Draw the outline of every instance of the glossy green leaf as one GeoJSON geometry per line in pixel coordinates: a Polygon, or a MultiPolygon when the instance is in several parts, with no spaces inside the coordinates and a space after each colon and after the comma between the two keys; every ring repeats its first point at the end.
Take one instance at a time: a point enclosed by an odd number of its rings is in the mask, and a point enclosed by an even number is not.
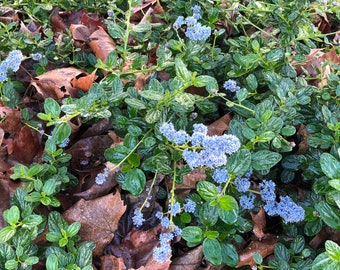
{"type": "Polygon", "coordinates": [[[252,154],[252,167],[257,170],[260,171],[264,170],[268,170],[274,166],[281,160],[282,156],[278,153],[266,150],[261,150],[252,154]]]}
{"type": "Polygon", "coordinates": [[[78,247],[78,251],[76,257],[76,261],[77,265],[83,269],[88,266],[91,266],[92,268],[92,256],[93,251],[96,246],[94,242],[92,241],[87,241],[80,243],[78,247]]]}
{"type": "Polygon", "coordinates": [[[328,256],[331,260],[340,262],[340,246],[336,243],[330,240],[327,240],[325,243],[326,252],[328,256]]]}
{"type": "Polygon", "coordinates": [[[47,257],[46,264],[46,269],[49,270],[57,270],[59,269],[58,264],[59,266],[58,262],[58,258],[56,254],[51,254],[47,257]]]}
{"type": "Polygon", "coordinates": [[[335,179],[340,178],[340,161],[339,161],[332,155],[328,153],[323,153],[320,158],[320,163],[322,171],[326,174],[325,175],[332,179],[335,179]]]}
{"type": "Polygon", "coordinates": [[[190,71],[189,71],[184,63],[180,58],[176,58],[175,61],[175,65],[176,75],[183,83],[187,83],[187,82],[191,81],[191,77],[192,75],[190,71]]]}
{"type": "Polygon", "coordinates": [[[339,210],[334,208],[324,201],[322,201],[315,205],[315,209],[318,211],[321,218],[327,225],[334,229],[339,230],[340,230],[340,215],[339,210]]]}
{"type": "Polygon", "coordinates": [[[18,261],[13,259],[11,260],[6,261],[5,265],[4,265],[6,270],[18,269],[18,261]]]}
{"type": "Polygon", "coordinates": [[[76,222],[72,223],[72,224],[68,226],[67,230],[66,230],[68,238],[69,237],[71,237],[77,234],[79,231],[81,227],[81,223],[79,222],[76,222]]]}
{"type": "Polygon", "coordinates": [[[69,124],[63,122],[63,123],[56,125],[52,133],[52,139],[55,144],[60,144],[64,142],[71,134],[71,128],[69,124]]]}
{"type": "Polygon", "coordinates": [[[126,104],[127,104],[131,107],[139,110],[146,109],[146,104],[142,101],[135,98],[126,98],[125,100],[126,104]]]}
{"type": "Polygon", "coordinates": [[[200,243],[203,239],[203,232],[201,228],[194,226],[187,226],[182,229],[182,238],[187,241],[189,242],[196,243],[200,243]]]}
{"type": "Polygon", "coordinates": [[[219,216],[221,220],[227,224],[233,224],[237,222],[238,216],[238,208],[230,210],[224,210],[220,208],[219,211],[219,216]]]}
{"type": "Polygon", "coordinates": [[[222,255],[221,246],[217,239],[213,239],[205,238],[203,242],[203,253],[207,260],[214,265],[220,265],[222,262],[222,255]]]}
{"type": "Polygon", "coordinates": [[[340,262],[338,261],[334,261],[329,258],[326,252],[325,252],[318,255],[313,262],[311,270],[331,270],[340,269],[340,262]]]}
{"type": "Polygon", "coordinates": [[[296,236],[290,245],[291,249],[293,250],[295,254],[301,253],[303,250],[305,246],[305,240],[303,236],[299,235],[297,236],[296,236]]]}
{"type": "Polygon", "coordinates": [[[32,214],[26,217],[22,220],[22,224],[23,224],[28,227],[31,228],[29,227],[34,227],[39,225],[40,224],[44,221],[43,217],[40,215],[32,214]]]}
{"type": "Polygon", "coordinates": [[[220,197],[219,201],[219,205],[221,209],[225,210],[229,210],[238,209],[238,204],[234,197],[233,197],[229,195],[224,195],[220,197]]]}
{"type": "Polygon", "coordinates": [[[275,246],[274,251],[275,259],[278,260],[289,261],[290,257],[290,255],[289,251],[285,246],[285,245],[281,243],[277,243],[275,246]]]}
{"type": "Polygon", "coordinates": [[[6,242],[12,238],[15,234],[16,233],[16,229],[14,228],[9,227],[11,226],[8,226],[4,227],[4,228],[0,230],[0,243],[6,242]]]}
{"type": "Polygon", "coordinates": [[[227,167],[227,171],[237,176],[243,175],[244,174],[250,170],[251,166],[251,155],[249,151],[244,149],[242,149],[234,153],[228,158],[227,167]]]}
{"type": "Polygon", "coordinates": [[[220,245],[221,246],[222,258],[223,263],[231,267],[235,267],[238,263],[239,261],[238,253],[234,245],[225,242],[221,242],[220,245]]]}
{"type": "Polygon", "coordinates": [[[53,119],[58,118],[61,112],[61,109],[59,104],[58,103],[58,102],[51,98],[46,98],[44,104],[44,110],[46,114],[50,114],[53,119]]]}
{"type": "Polygon", "coordinates": [[[125,181],[122,187],[124,189],[129,191],[132,195],[136,196],[140,194],[143,190],[145,186],[146,182],[146,177],[144,173],[141,169],[135,168],[133,168],[127,173],[125,177],[125,181]]]}
{"type": "Polygon", "coordinates": [[[4,218],[10,225],[15,224],[19,221],[20,217],[20,211],[18,207],[14,205],[9,209],[5,210],[3,214],[4,218]]]}
{"type": "Polygon", "coordinates": [[[200,181],[202,182],[198,182],[196,187],[197,191],[202,198],[206,201],[209,202],[213,200],[218,196],[218,192],[217,188],[213,183],[206,181],[200,181]]]}
{"type": "Polygon", "coordinates": [[[199,214],[200,222],[206,226],[211,226],[215,225],[218,219],[218,211],[216,207],[210,205],[209,203],[205,202],[202,206],[199,211],[199,214]]]}

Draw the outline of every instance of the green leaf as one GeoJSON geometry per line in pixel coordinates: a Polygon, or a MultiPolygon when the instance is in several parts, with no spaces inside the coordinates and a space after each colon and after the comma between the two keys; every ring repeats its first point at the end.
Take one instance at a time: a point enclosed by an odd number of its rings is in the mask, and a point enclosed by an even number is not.
{"type": "Polygon", "coordinates": [[[14,269],[18,269],[18,261],[13,259],[11,260],[6,261],[5,265],[5,269],[9,270],[14,269]]]}
{"type": "Polygon", "coordinates": [[[129,150],[126,146],[121,145],[117,145],[113,148],[109,148],[105,150],[104,155],[107,160],[114,164],[118,164],[119,163],[124,159],[126,158],[130,151],[129,150]]]}
{"type": "Polygon", "coordinates": [[[249,75],[248,75],[246,79],[247,85],[248,87],[247,88],[251,91],[255,91],[257,89],[258,85],[257,79],[256,79],[255,75],[251,74],[249,75]]]}
{"type": "Polygon", "coordinates": [[[321,218],[326,224],[334,229],[339,230],[340,230],[340,215],[339,210],[336,209],[328,204],[324,201],[322,201],[315,205],[315,209],[318,211],[321,218]]]}
{"type": "Polygon", "coordinates": [[[260,150],[260,151],[253,153],[252,154],[252,167],[257,170],[259,171],[263,171],[268,170],[278,163],[281,160],[282,156],[278,153],[266,150],[260,150]]]}
{"type": "Polygon", "coordinates": [[[261,265],[263,262],[263,258],[260,253],[256,252],[255,252],[253,256],[254,262],[257,264],[261,265]]]}
{"type": "Polygon", "coordinates": [[[216,186],[212,183],[207,181],[201,181],[200,183],[199,181],[196,187],[199,194],[205,201],[209,202],[215,199],[218,195],[218,190],[216,186]]]}
{"type": "Polygon", "coordinates": [[[219,205],[221,209],[226,210],[231,210],[236,209],[238,208],[238,204],[234,197],[233,197],[229,195],[224,195],[220,197],[219,201],[219,205]]]}
{"type": "Polygon", "coordinates": [[[139,93],[142,97],[148,100],[160,101],[163,100],[164,96],[163,94],[158,92],[159,91],[153,90],[144,90],[139,93]]]}
{"type": "Polygon", "coordinates": [[[12,238],[15,234],[16,233],[16,229],[14,228],[9,227],[11,226],[8,226],[4,227],[4,228],[0,230],[0,243],[6,242],[12,238]]]}
{"type": "Polygon", "coordinates": [[[279,260],[288,261],[289,261],[290,257],[289,251],[285,246],[285,245],[281,243],[277,243],[275,246],[274,251],[275,259],[279,260]]]}
{"type": "Polygon", "coordinates": [[[220,244],[222,253],[222,262],[231,267],[235,267],[238,264],[239,260],[237,251],[234,245],[225,242],[221,242],[220,244]]]}
{"type": "Polygon", "coordinates": [[[58,243],[60,247],[63,247],[67,245],[69,241],[67,238],[61,238],[58,243]]]}
{"type": "Polygon", "coordinates": [[[238,206],[237,208],[230,210],[226,210],[219,208],[219,216],[221,220],[227,224],[233,224],[237,222],[238,216],[238,206]]]}
{"type": "Polygon", "coordinates": [[[125,177],[125,181],[122,187],[124,190],[128,190],[132,195],[136,196],[140,194],[143,190],[145,186],[146,182],[146,177],[144,173],[141,169],[135,168],[133,168],[127,173],[125,177]]]}
{"type": "Polygon", "coordinates": [[[142,101],[135,98],[126,98],[125,100],[126,104],[127,104],[131,107],[137,109],[137,110],[146,109],[146,104],[142,101]]]}
{"type": "Polygon", "coordinates": [[[340,262],[336,261],[332,261],[328,256],[326,252],[325,252],[318,255],[313,262],[311,270],[331,270],[340,269],[340,262]]]}
{"type": "Polygon", "coordinates": [[[334,261],[340,262],[340,246],[336,243],[330,240],[327,240],[325,243],[326,252],[329,258],[334,261]]]}
{"type": "Polygon", "coordinates": [[[306,236],[314,236],[321,231],[322,227],[323,227],[323,223],[321,219],[315,219],[317,220],[310,221],[305,224],[304,228],[304,232],[306,236]]]}
{"type": "Polygon", "coordinates": [[[46,264],[46,269],[49,270],[58,270],[59,268],[58,259],[57,255],[53,254],[51,254],[47,257],[46,264]]]}
{"type": "Polygon", "coordinates": [[[219,236],[219,232],[217,231],[207,231],[205,234],[206,238],[213,239],[217,239],[219,236]]]}
{"type": "Polygon", "coordinates": [[[25,264],[29,265],[33,265],[38,263],[39,262],[39,258],[36,256],[32,256],[28,257],[25,261],[24,260],[25,264]]]}
{"type": "Polygon", "coordinates": [[[43,217],[39,215],[33,214],[30,215],[26,217],[22,220],[22,224],[30,228],[32,228],[39,225],[40,224],[44,221],[43,217]]]}
{"type": "Polygon", "coordinates": [[[71,134],[71,128],[69,124],[64,122],[63,123],[56,125],[52,133],[52,139],[55,144],[60,144],[64,142],[71,134]]]}
{"type": "Polygon", "coordinates": [[[216,207],[210,205],[209,203],[205,202],[202,206],[199,211],[199,214],[200,222],[206,226],[211,226],[215,225],[218,219],[218,211],[216,207]]]}
{"type": "Polygon", "coordinates": [[[295,134],[296,130],[297,129],[293,126],[286,126],[281,129],[281,134],[284,136],[291,136],[295,134]]]}
{"type": "Polygon", "coordinates": [[[69,237],[71,237],[77,234],[79,231],[81,227],[81,223],[79,222],[76,222],[72,223],[72,224],[68,226],[67,230],[66,230],[68,238],[69,237]]]}
{"type": "Polygon", "coordinates": [[[331,179],[333,180],[329,180],[328,183],[328,184],[334,188],[335,189],[339,191],[340,191],[340,179],[331,179]]]}
{"type": "Polygon", "coordinates": [[[325,175],[332,179],[335,179],[340,178],[340,162],[332,155],[328,153],[323,153],[320,158],[320,162],[321,168],[325,175]]]}
{"type": "Polygon", "coordinates": [[[270,50],[268,54],[267,55],[267,61],[271,63],[272,62],[276,62],[282,59],[284,55],[284,53],[282,49],[277,49],[273,50],[270,50]]]}
{"type": "Polygon", "coordinates": [[[50,242],[58,242],[62,237],[61,233],[57,232],[48,232],[46,235],[46,239],[50,242]]]}
{"type": "Polygon", "coordinates": [[[214,265],[220,265],[222,262],[222,252],[220,243],[216,239],[212,239],[206,238],[203,242],[203,253],[207,260],[214,265]]]}
{"type": "Polygon", "coordinates": [[[50,114],[52,118],[53,119],[58,118],[61,112],[61,110],[60,106],[55,100],[51,98],[46,98],[44,104],[44,110],[46,114],[50,114]]]}
{"type": "Polygon", "coordinates": [[[48,196],[53,194],[55,191],[56,184],[56,180],[52,178],[52,179],[47,180],[44,184],[42,191],[48,196]]]}
{"type": "Polygon", "coordinates": [[[48,218],[48,228],[50,232],[58,232],[60,235],[62,229],[66,229],[69,225],[68,224],[63,218],[60,213],[56,211],[53,211],[49,213],[48,218]]]}
{"type": "Polygon", "coordinates": [[[78,251],[76,257],[76,264],[83,269],[87,266],[91,266],[92,262],[92,253],[95,247],[96,246],[94,242],[90,241],[84,241],[78,245],[78,251]]]}
{"type": "Polygon", "coordinates": [[[305,246],[305,240],[303,236],[299,235],[295,237],[295,238],[291,244],[291,248],[294,252],[296,254],[301,253],[303,250],[305,246]]]}
{"type": "Polygon", "coordinates": [[[176,58],[175,60],[175,64],[176,76],[185,84],[191,81],[191,78],[192,74],[187,68],[183,61],[179,58],[176,58]]]}
{"type": "Polygon", "coordinates": [[[20,211],[18,207],[14,205],[9,209],[5,210],[3,214],[5,220],[11,225],[16,225],[20,218],[20,211]]]}
{"type": "Polygon", "coordinates": [[[208,85],[208,84],[212,85],[215,84],[216,88],[215,87],[216,91],[218,89],[218,85],[216,79],[213,77],[206,75],[200,75],[195,78],[193,82],[195,87],[203,87],[208,85]]]}
{"type": "Polygon", "coordinates": [[[182,238],[187,241],[190,242],[195,243],[199,243],[202,241],[203,237],[203,231],[199,227],[193,226],[188,226],[182,229],[182,238]]]}

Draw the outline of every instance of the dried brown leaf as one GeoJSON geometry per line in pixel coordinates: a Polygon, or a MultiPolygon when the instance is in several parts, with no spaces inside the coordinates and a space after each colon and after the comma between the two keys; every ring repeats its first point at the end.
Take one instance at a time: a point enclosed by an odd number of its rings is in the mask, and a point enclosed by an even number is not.
{"type": "Polygon", "coordinates": [[[110,52],[114,51],[116,48],[115,42],[114,41],[103,28],[99,27],[99,29],[94,32],[90,35],[90,40],[89,45],[93,51],[97,58],[98,58],[105,63],[108,56],[110,52]]]}
{"type": "Polygon", "coordinates": [[[70,28],[69,28],[73,38],[76,41],[86,42],[91,34],[89,29],[87,26],[80,24],[71,24],[70,28]]]}
{"type": "Polygon", "coordinates": [[[199,246],[185,253],[181,256],[174,259],[172,261],[170,268],[170,270],[197,270],[202,262],[203,254],[203,247],[204,246],[200,245],[199,246]]]}
{"type": "Polygon", "coordinates": [[[31,84],[37,91],[43,99],[50,97],[57,100],[61,99],[65,97],[77,97],[78,89],[72,86],[71,81],[78,76],[85,75],[89,75],[85,71],[72,67],[68,67],[66,68],[54,69],[32,79],[31,84]]]}
{"type": "Polygon", "coordinates": [[[116,269],[118,270],[122,269],[126,269],[126,267],[123,258],[118,258],[112,255],[106,255],[100,257],[101,265],[100,269],[103,270],[112,270],[116,269]]]}
{"type": "Polygon", "coordinates": [[[19,20],[19,16],[18,15],[17,10],[14,9],[10,7],[1,6],[3,7],[0,7],[0,22],[7,24],[8,24],[14,21],[18,21],[19,20]]]}
{"type": "Polygon", "coordinates": [[[264,238],[266,234],[264,232],[266,225],[266,218],[264,208],[263,210],[262,206],[257,214],[251,213],[250,214],[252,219],[254,223],[253,231],[256,237],[260,240],[264,238]]]}
{"type": "Polygon", "coordinates": [[[255,240],[251,241],[249,245],[243,250],[239,253],[239,262],[236,267],[237,268],[247,265],[251,266],[255,266],[256,264],[253,258],[253,256],[256,252],[258,253],[264,258],[273,253],[275,245],[278,240],[277,238],[273,236],[273,237],[262,240],[263,241],[255,240]]]}
{"type": "Polygon", "coordinates": [[[32,21],[30,21],[26,26],[25,24],[22,20],[20,23],[20,31],[26,34],[29,34],[30,37],[34,37],[35,36],[39,33],[43,33],[43,31],[42,27],[38,22],[32,21]]]}
{"type": "Polygon", "coordinates": [[[87,92],[90,88],[98,76],[94,73],[96,73],[96,70],[95,70],[90,74],[86,75],[82,73],[83,74],[80,74],[71,80],[71,85],[75,88],[77,88],[87,92]]]}
{"type": "Polygon", "coordinates": [[[96,243],[96,247],[94,250],[94,256],[98,256],[102,255],[105,248],[112,240],[114,236],[114,233],[117,229],[119,220],[126,210],[126,207],[121,199],[120,193],[118,192],[114,195],[110,194],[94,200],[86,201],[81,199],[63,214],[63,216],[70,224],[78,220],[81,224],[81,229],[79,233],[82,241],[91,240],[96,243]]]}
{"type": "Polygon", "coordinates": [[[195,189],[197,181],[198,182],[203,181],[206,179],[206,175],[204,170],[199,169],[195,169],[188,173],[187,175],[183,176],[183,181],[181,184],[177,184],[176,186],[176,190],[179,191],[180,189],[182,193],[183,190],[187,190],[189,191],[193,189],[195,189]]]}
{"type": "Polygon", "coordinates": [[[221,135],[227,130],[228,130],[229,124],[232,119],[232,117],[230,113],[228,113],[218,119],[208,126],[208,135],[213,136],[211,135],[216,135],[220,136],[221,135]]]}
{"type": "Polygon", "coordinates": [[[107,27],[104,25],[102,20],[95,14],[91,14],[91,16],[90,17],[88,13],[84,13],[81,18],[80,21],[81,24],[87,26],[90,32],[91,33],[92,33],[97,30],[97,29],[102,28],[107,31],[107,27]]]}

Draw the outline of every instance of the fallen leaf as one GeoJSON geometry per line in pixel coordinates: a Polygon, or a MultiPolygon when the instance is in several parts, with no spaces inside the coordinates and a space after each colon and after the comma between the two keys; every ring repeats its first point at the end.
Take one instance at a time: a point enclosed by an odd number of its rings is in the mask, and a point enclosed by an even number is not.
{"type": "Polygon", "coordinates": [[[13,146],[13,150],[10,156],[13,158],[13,157],[18,161],[27,164],[31,164],[38,153],[40,148],[40,144],[39,140],[38,133],[27,126],[23,126],[18,134],[16,134],[13,146]]]}
{"type": "Polygon", "coordinates": [[[76,41],[80,41],[85,43],[88,40],[91,33],[88,27],[84,25],[80,24],[71,24],[70,28],[69,28],[73,38],[76,41]]]}
{"type": "Polygon", "coordinates": [[[188,190],[189,191],[193,189],[195,189],[196,185],[197,182],[204,181],[206,178],[206,174],[204,170],[196,168],[189,173],[183,176],[183,181],[181,184],[177,184],[176,187],[176,191],[182,190],[180,191],[183,192],[184,190],[188,190]]]}
{"type": "Polygon", "coordinates": [[[277,237],[273,236],[271,238],[267,238],[262,240],[263,241],[255,240],[251,241],[249,245],[243,250],[239,253],[239,262],[236,266],[236,268],[239,268],[246,265],[252,266],[256,266],[256,264],[253,258],[254,253],[258,253],[264,258],[273,253],[275,245],[278,240],[277,237]]]}
{"type": "Polygon", "coordinates": [[[100,257],[101,265],[100,269],[103,270],[112,270],[116,269],[118,270],[122,269],[126,269],[126,267],[123,258],[118,258],[112,255],[106,255],[100,257]]]}
{"type": "Polygon", "coordinates": [[[79,76],[85,76],[89,74],[84,71],[73,67],[68,67],[66,68],[54,69],[32,79],[31,84],[37,91],[43,99],[50,97],[57,100],[61,99],[65,97],[77,97],[78,89],[72,86],[71,81],[75,78],[79,76]]]}
{"type": "Polygon", "coordinates": [[[0,7],[0,22],[5,23],[3,24],[8,24],[14,21],[18,21],[19,19],[18,15],[17,10],[14,9],[10,7],[1,6],[3,7],[0,7]]]}
{"type": "Polygon", "coordinates": [[[117,191],[115,195],[111,194],[93,200],[87,201],[81,199],[69,209],[63,213],[63,217],[70,223],[77,221],[81,223],[81,229],[79,233],[82,241],[91,240],[96,243],[96,247],[93,252],[94,256],[98,256],[102,255],[105,248],[112,240],[114,236],[114,233],[117,229],[119,220],[126,210],[126,206],[124,205],[119,192],[117,191]]]}
{"type": "Polygon", "coordinates": [[[67,28],[66,24],[63,19],[59,14],[59,8],[54,8],[51,13],[50,16],[50,20],[52,27],[53,34],[54,33],[62,32],[67,28]]]}
{"type": "Polygon", "coordinates": [[[101,61],[105,63],[110,52],[114,51],[116,48],[115,42],[114,41],[103,28],[99,27],[99,29],[94,32],[90,35],[89,40],[90,40],[89,45],[93,51],[96,57],[100,59],[101,61]]]}
{"type": "Polygon", "coordinates": [[[302,124],[298,127],[297,132],[297,136],[299,136],[300,143],[299,141],[298,145],[298,149],[296,154],[302,154],[306,153],[306,152],[308,148],[308,140],[309,134],[306,129],[306,126],[302,124]]]}
{"type": "Polygon", "coordinates": [[[91,14],[91,16],[90,17],[88,13],[84,13],[81,18],[80,21],[81,24],[87,26],[90,32],[91,33],[92,33],[97,30],[97,29],[102,28],[105,30],[107,30],[105,25],[103,23],[102,19],[98,18],[99,17],[95,14],[91,14]]]}
{"type": "Polygon", "coordinates": [[[198,269],[202,262],[203,256],[203,247],[204,246],[200,245],[195,248],[189,251],[184,253],[183,255],[172,260],[171,267],[170,265],[170,270],[194,270],[198,269]]]}
{"type": "Polygon", "coordinates": [[[20,31],[24,33],[30,35],[28,36],[32,37],[36,36],[39,33],[43,33],[42,26],[38,23],[34,21],[30,21],[26,26],[25,24],[22,20],[20,23],[20,31]]]}
{"type": "Polygon", "coordinates": [[[96,73],[96,70],[95,70],[90,74],[86,75],[82,73],[77,76],[71,80],[71,85],[75,88],[77,88],[87,92],[90,88],[98,76],[94,73],[96,73]]]}
{"type": "Polygon", "coordinates": [[[264,232],[266,225],[266,218],[264,209],[261,206],[260,209],[258,213],[257,214],[251,213],[250,214],[252,219],[254,223],[253,231],[256,237],[260,240],[264,238],[266,234],[264,232]]]}
{"type": "Polygon", "coordinates": [[[208,135],[213,136],[211,135],[216,135],[220,136],[221,135],[227,130],[228,130],[229,124],[232,119],[232,117],[230,113],[226,114],[215,121],[208,126],[208,135]]]}

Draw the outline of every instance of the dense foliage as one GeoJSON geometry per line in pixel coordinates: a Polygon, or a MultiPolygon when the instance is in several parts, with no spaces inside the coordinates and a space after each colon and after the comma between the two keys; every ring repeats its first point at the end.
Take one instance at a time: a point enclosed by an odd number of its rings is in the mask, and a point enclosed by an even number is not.
{"type": "MultiPolygon", "coordinates": [[[[0,95],[3,108],[21,111],[19,125],[28,127],[38,136],[43,149],[28,163],[13,160],[10,151],[3,151],[4,161],[11,165],[10,178],[21,180],[24,184],[13,192],[9,208],[3,212],[5,224],[0,232],[0,269],[32,269],[33,265],[46,263],[46,269],[92,269],[94,242],[80,240],[81,222],[67,222],[61,214],[65,208],[60,194],[72,194],[81,185],[78,171],[71,166],[76,157],[71,149],[82,136],[75,125],[88,128],[108,118],[109,128],[103,132],[120,139],[103,149],[102,165],[91,178],[93,186],[106,187],[107,182],[117,182],[118,186],[108,186],[105,194],[119,192],[123,198],[143,198],[129,209],[126,216],[136,229],[143,231],[161,224],[157,243],[153,248],[153,260],[161,265],[202,244],[204,258],[214,266],[225,264],[231,268],[288,269],[340,269],[339,231],[340,227],[340,87],[339,78],[340,6],[338,2],[300,0],[296,1],[150,1],[142,3],[133,0],[102,3],[98,1],[40,1],[25,1],[4,1],[3,5],[19,10],[22,24],[34,24],[44,29],[35,33],[23,31],[18,19],[10,21],[0,20],[0,95]],[[94,50],[91,44],[95,38],[87,38],[80,47],[77,32],[65,28],[56,32],[55,15],[61,10],[70,12],[83,9],[103,19],[98,28],[104,29],[113,45],[94,50]],[[88,89],[79,90],[76,94],[55,96],[43,88],[33,89],[46,72],[70,66],[97,75],[88,89]],[[46,240],[42,246],[36,239],[42,235],[46,240]],[[43,106],[31,106],[38,100],[43,106]]],[[[6,114],[1,113],[2,121],[0,126],[7,138],[12,135],[6,130],[6,114]]],[[[97,167],[82,158],[79,166],[97,167]]],[[[5,18],[5,8],[0,8],[0,18],[5,18]]]]}

